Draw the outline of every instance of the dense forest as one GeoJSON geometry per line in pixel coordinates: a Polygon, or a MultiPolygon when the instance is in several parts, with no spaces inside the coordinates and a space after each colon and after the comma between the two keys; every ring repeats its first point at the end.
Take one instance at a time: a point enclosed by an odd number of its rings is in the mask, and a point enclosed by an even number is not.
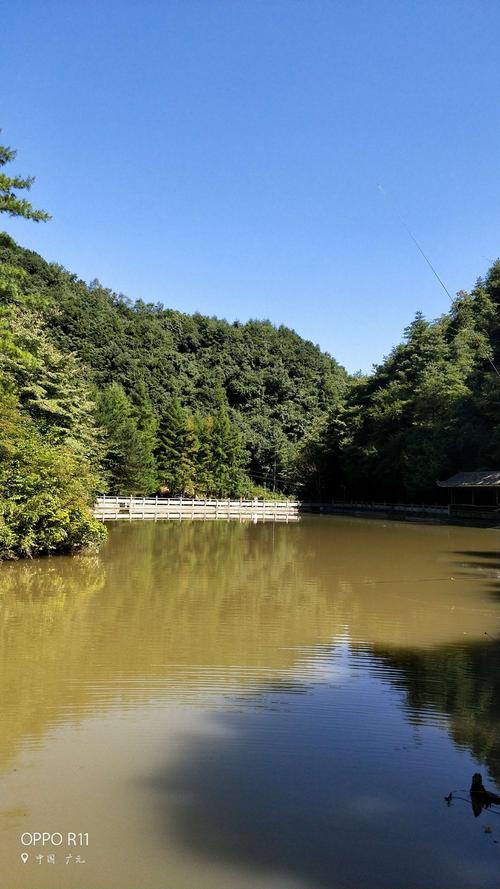
{"type": "Polygon", "coordinates": [[[434,321],[428,321],[419,312],[404,333],[404,339],[368,377],[351,379],[343,401],[328,417],[313,422],[303,441],[297,465],[297,482],[303,494],[314,499],[361,499],[437,502],[436,480],[448,477],[456,471],[499,467],[500,460],[500,261],[496,261],[484,279],[478,280],[472,292],[459,292],[446,314],[434,321]]]}
{"type": "MultiPolygon", "coordinates": [[[[133,302],[94,281],[88,285],[61,267],[21,247],[5,233],[0,235],[0,394],[3,420],[0,442],[0,557],[47,552],[83,545],[100,538],[103,529],[90,517],[89,506],[97,493],[254,497],[284,496],[295,491],[295,466],[303,437],[312,422],[329,416],[343,400],[348,375],[331,357],[284,326],[277,328],[268,321],[233,322],[197,315],[191,316],[140,300],[133,302]]],[[[0,211],[41,221],[48,217],[15,192],[30,186],[32,180],[0,176],[0,211]]],[[[14,152],[4,147],[0,156],[0,167],[14,159],[14,152]]]]}
{"type": "MultiPolygon", "coordinates": [[[[89,511],[96,493],[240,497],[297,495],[313,499],[436,499],[436,480],[458,470],[500,466],[500,262],[496,262],[470,293],[460,292],[445,315],[430,322],[418,312],[401,342],[369,377],[349,377],[334,359],[284,326],[276,327],[268,321],[232,322],[128,299],[94,281],[88,284],[59,266],[20,246],[5,232],[0,237],[0,558],[77,548],[100,540],[104,532],[89,511]]],[[[16,154],[0,145],[0,212],[44,222],[49,217],[16,193],[31,186],[33,180],[7,176],[1,170],[16,154]]]]}

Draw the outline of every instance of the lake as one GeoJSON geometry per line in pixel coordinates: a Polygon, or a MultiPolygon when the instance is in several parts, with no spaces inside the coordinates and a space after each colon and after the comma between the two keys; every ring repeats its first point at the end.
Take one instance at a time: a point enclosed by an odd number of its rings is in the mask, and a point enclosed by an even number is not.
{"type": "Polygon", "coordinates": [[[204,522],[116,523],[100,553],[0,565],[0,833],[2,889],[383,889],[496,889],[500,884],[500,806],[474,814],[468,793],[472,773],[480,770],[487,787],[500,789],[500,531],[339,517],[307,517],[295,525],[204,522]],[[44,847],[34,834],[51,834],[44,847]]]}

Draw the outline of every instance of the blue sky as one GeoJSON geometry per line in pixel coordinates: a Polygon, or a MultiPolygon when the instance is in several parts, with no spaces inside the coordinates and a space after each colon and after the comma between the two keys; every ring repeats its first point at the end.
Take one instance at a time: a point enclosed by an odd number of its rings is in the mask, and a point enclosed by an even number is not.
{"type": "Polygon", "coordinates": [[[500,4],[495,0],[418,0],[117,0],[23,0],[2,6],[1,139],[19,151],[13,171],[37,175],[31,200],[52,213],[53,221],[45,225],[6,219],[1,224],[19,241],[89,280],[94,278],[127,295],[177,308],[235,319],[264,318],[287,325],[331,353],[350,370],[369,370],[398,340],[418,308],[431,318],[447,310],[448,300],[394,213],[397,207],[451,291],[469,288],[500,253],[500,67],[498,63],[500,4]],[[382,182],[387,198],[376,188],[382,182]]]}

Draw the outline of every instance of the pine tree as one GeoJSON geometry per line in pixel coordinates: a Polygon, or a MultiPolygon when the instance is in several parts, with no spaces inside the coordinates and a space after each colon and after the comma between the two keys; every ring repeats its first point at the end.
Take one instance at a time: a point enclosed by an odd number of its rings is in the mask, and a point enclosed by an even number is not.
{"type": "Polygon", "coordinates": [[[131,405],[132,416],[136,420],[137,426],[152,453],[156,450],[157,440],[158,420],[149,397],[148,390],[144,379],[140,378],[130,391],[129,397],[131,405]]]}
{"type": "Polygon", "coordinates": [[[215,493],[221,497],[240,496],[244,481],[244,474],[243,469],[245,461],[245,454],[240,435],[235,425],[231,423],[225,401],[221,392],[218,399],[219,403],[219,409],[213,420],[212,435],[212,469],[215,493]]]}
{"type": "Polygon", "coordinates": [[[212,495],[215,487],[213,469],[213,460],[212,443],[214,418],[210,415],[204,417],[199,414],[195,417],[197,436],[199,445],[197,455],[196,478],[196,491],[198,496],[204,497],[212,495]]]}
{"type": "MultiPolygon", "coordinates": [[[[26,177],[18,176],[10,177],[0,171],[0,212],[5,212],[12,216],[19,216],[36,221],[46,221],[51,218],[45,211],[35,210],[29,201],[23,198],[18,197],[15,192],[19,190],[29,190],[34,182],[34,177],[26,177]]],[[[17,153],[9,147],[0,145],[0,168],[4,166],[15,159],[17,153]]]]}
{"type": "Polygon", "coordinates": [[[148,435],[140,429],[131,404],[120,384],[113,383],[100,393],[98,409],[98,419],[105,432],[105,455],[103,461],[103,468],[107,476],[109,488],[114,494],[143,495],[152,493],[157,487],[154,459],[148,435]]]}
{"type": "Polygon", "coordinates": [[[157,445],[155,454],[160,487],[170,494],[182,493],[183,485],[183,479],[181,467],[185,443],[186,414],[175,396],[166,405],[160,417],[157,435],[157,445]]]}
{"type": "Polygon", "coordinates": [[[192,497],[195,495],[196,489],[197,462],[199,446],[199,442],[196,428],[192,415],[187,415],[185,419],[183,433],[183,444],[179,467],[180,488],[182,493],[192,497]]]}

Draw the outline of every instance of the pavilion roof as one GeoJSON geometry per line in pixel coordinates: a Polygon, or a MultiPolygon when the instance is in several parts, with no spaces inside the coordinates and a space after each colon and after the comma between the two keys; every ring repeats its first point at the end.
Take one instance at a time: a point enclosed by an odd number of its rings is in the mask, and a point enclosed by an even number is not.
{"type": "Polygon", "coordinates": [[[445,488],[477,488],[500,487],[500,470],[478,470],[471,472],[460,472],[443,481],[437,481],[437,486],[445,488]]]}

